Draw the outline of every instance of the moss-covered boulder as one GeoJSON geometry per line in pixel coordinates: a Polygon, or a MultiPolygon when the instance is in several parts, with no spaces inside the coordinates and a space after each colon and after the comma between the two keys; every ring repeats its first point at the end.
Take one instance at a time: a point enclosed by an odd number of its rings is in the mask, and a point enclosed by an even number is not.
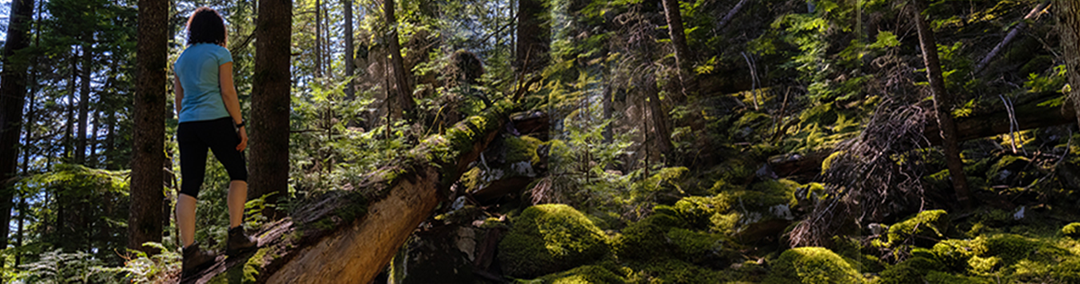
{"type": "Polygon", "coordinates": [[[926,283],[926,277],[929,272],[940,267],[940,263],[935,260],[919,256],[910,258],[898,264],[892,266],[880,273],[880,277],[876,283],[879,284],[896,284],[919,283],[926,283]]]}
{"type": "Polygon", "coordinates": [[[786,284],[791,283],[862,283],[866,281],[853,266],[831,250],[819,247],[801,247],[785,250],[774,263],[769,274],[764,283],[786,284]]]}
{"type": "Polygon", "coordinates": [[[1080,239],[1080,222],[1073,222],[1063,227],[1061,231],[1064,235],[1074,239],[1080,239]]]}
{"type": "Polygon", "coordinates": [[[719,192],[713,196],[694,196],[682,198],[671,206],[657,206],[656,211],[667,213],[684,221],[691,229],[707,231],[737,238],[746,241],[752,241],[775,238],[795,218],[791,207],[794,203],[794,191],[802,185],[789,180],[782,179],[761,181],[751,184],[744,189],[722,190],[716,188],[724,186],[725,182],[717,181],[713,190],[719,192]]]}
{"type": "Polygon", "coordinates": [[[682,260],[666,258],[667,259],[658,259],[645,265],[640,269],[636,270],[630,282],[639,283],[664,283],[685,284],[708,283],[723,283],[731,278],[727,272],[714,270],[699,266],[682,260]]]}
{"type": "Polygon", "coordinates": [[[584,215],[570,206],[559,204],[546,204],[526,208],[518,217],[513,219],[513,225],[509,233],[499,244],[498,258],[505,273],[510,276],[522,278],[533,278],[587,264],[602,258],[610,252],[607,236],[602,232],[584,215]]]}
{"type": "Polygon", "coordinates": [[[540,283],[561,284],[608,284],[627,283],[626,275],[628,271],[620,267],[612,267],[600,265],[585,265],[561,272],[546,275],[538,279],[540,283]]]}
{"type": "Polygon", "coordinates": [[[633,224],[624,229],[614,245],[616,253],[620,260],[635,261],[645,261],[654,258],[671,256],[675,248],[668,240],[666,236],[667,232],[673,228],[684,227],[686,223],[676,217],[659,212],[633,224]]]}
{"type": "MultiPolygon", "coordinates": [[[[915,216],[904,221],[895,224],[888,229],[888,247],[895,247],[906,242],[914,236],[920,236],[930,240],[942,239],[950,227],[950,223],[947,212],[943,210],[927,210],[919,213],[915,216]]],[[[933,245],[933,241],[925,246],[933,245]]]]}

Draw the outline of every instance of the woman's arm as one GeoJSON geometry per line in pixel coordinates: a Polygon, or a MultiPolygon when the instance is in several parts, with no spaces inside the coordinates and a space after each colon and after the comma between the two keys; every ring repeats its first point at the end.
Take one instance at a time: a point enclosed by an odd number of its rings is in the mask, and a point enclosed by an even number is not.
{"type": "MultiPolygon", "coordinates": [[[[242,121],[242,115],[237,93],[234,85],[232,72],[233,70],[233,62],[228,62],[219,66],[219,80],[221,88],[221,94],[227,110],[235,124],[240,124],[242,121]]],[[[237,146],[237,150],[241,151],[246,148],[247,138],[246,132],[244,126],[240,126],[238,130],[241,140],[240,144],[237,146]]]]}
{"type": "Polygon", "coordinates": [[[182,108],[182,102],[184,95],[182,86],[180,82],[178,74],[174,76],[174,88],[175,98],[174,105],[177,117],[178,119],[182,108]]]}

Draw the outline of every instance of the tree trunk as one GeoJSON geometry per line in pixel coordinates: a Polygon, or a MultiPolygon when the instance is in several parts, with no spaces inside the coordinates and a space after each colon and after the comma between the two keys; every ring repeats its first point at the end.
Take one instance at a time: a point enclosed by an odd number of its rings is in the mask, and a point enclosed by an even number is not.
{"type": "MultiPolygon", "coordinates": [[[[397,92],[397,105],[405,115],[408,120],[412,120],[416,114],[414,110],[415,104],[412,98],[412,89],[408,81],[408,73],[404,66],[403,59],[400,53],[400,47],[397,29],[397,21],[395,15],[395,9],[394,0],[384,0],[384,10],[386,23],[390,30],[389,35],[389,51],[391,55],[391,65],[397,92]]],[[[397,115],[396,110],[393,114],[397,115]]]]}
{"type": "Polygon", "coordinates": [[[70,91],[70,97],[66,106],[67,113],[67,117],[63,143],[64,145],[64,152],[62,156],[62,160],[68,162],[72,161],[67,159],[75,152],[73,140],[75,124],[75,107],[74,103],[76,100],[76,83],[78,75],[77,71],[77,59],[79,56],[78,49],[73,48],[72,52],[70,73],[70,77],[68,83],[68,91],[70,91]]]}
{"type": "Polygon", "coordinates": [[[952,104],[952,97],[947,93],[937,52],[937,45],[933,34],[921,13],[925,7],[924,0],[915,0],[916,9],[913,14],[927,71],[933,98],[934,108],[937,114],[938,124],[941,130],[942,143],[948,168],[952,179],[957,200],[966,208],[971,208],[972,204],[967,180],[963,168],[963,163],[960,157],[960,153],[957,129],[951,114],[952,104]]]}
{"type": "MultiPolygon", "coordinates": [[[[426,139],[410,153],[415,157],[430,157],[437,160],[417,159],[397,162],[363,178],[365,182],[357,185],[358,192],[377,193],[369,196],[376,199],[359,204],[351,198],[345,198],[343,191],[328,194],[317,201],[303,207],[287,219],[280,221],[261,233],[260,252],[252,253],[249,257],[261,256],[261,266],[256,267],[256,283],[368,283],[385,268],[401,246],[423,221],[428,218],[438,203],[446,200],[451,184],[461,176],[502,129],[512,105],[500,102],[482,114],[482,119],[461,121],[448,131],[444,139],[439,136],[426,139]],[[341,217],[350,214],[362,215],[354,218],[341,217]],[[300,237],[281,237],[287,234],[300,237]],[[325,224],[316,227],[309,224],[325,224]]],[[[226,261],[217,263],[183,282],[205,283],[220,274],[241,273],[251,261],[226,261]]]]}
{"type": "Polygon", "coordinates": [[[134,104],[134,129],[131,171],[131,200],[128,227],[128,248],[155,254],[157,250],[141,245],[146,242],[161,242],[163,226],[162,204],[164,199],[163,192],[163,173],[162,166],[164,159],[165,116],[166,70],[168,66],[168,36],[167,26],[169,0],[139,0],[138,8],[137,77],[134,104]]]}
{"type": "Polygon", "coordinates": [[[353,11],[352,0],[342,0],[343,4],[344,14],[345,51],[344,54],[345,76],[348,80],[348,82],[345,89],[346,99],[350,101],[355,99],[355,79],[351,77],[353,76],[355,67],[354,56],[354,51],[353,24],[353,11]]]}
{"type": "Polygon", "coordinates": [[[688,47],[683,24],[679,2],[678,0],[662,0],[662,3],[669,28],[668,29],[670,38],[675,50],[675,60],[679,71],[680,81],[684,73],[689,70],[690,56],[690,52],[688,47]]]}
{"type": "MultiPolygon", "coordinates": [[[[258,198],[271,193],[276,194],[267,199],[268,203],[276,204],[278,199],[288,194],[289,154],[289,117],[291,84],[290,71],[290,52],[292,20],[292,0],[259,0],[256,33],[256,49],[251,108],[250,135],[251,139],[249,193],[250,199],[258,198]]],[[[278,211],[264,212],[272,219],[283,217],[278,211]]]]}
{"type": "Polygon", "coordinates": [[[516,58],[516,65],[521,74],[527,74],[541,70],[546,63],[547,54],[550,49],[550,31],[544,15],[547,11],[543,5],[543,0],[518,0],[518,14],[516,58]]]}
{"type": "MultiPolygon", "coordinates": [[[[1067,95],[1077,111],[1080,111],[1080,3],[1070,0],[1058,0],[1054,2],[1059,22],[1058,26],[1061,39],[1061,45],[1064,52],[1062,58],[1065,62],[1067,71],[1066,75],[1070,87],[1067,95]]],[[[1078,123],[1080,123],[1080,115],[1077,116],[1078,123]]]]}
{"type": "Polygon", "coordinates": [[[0,73],[0,182],[0,216],[0,245],[7,246],[14,190],[8,181],[17,175],[17,159],[20,134],[22,127],[24,101],[26,93],[27,59],[16,57],[16,52],[29,46],[29,27],[33,11],[34,0],[14,0],[11,4],[11,13],[3,53],[3,69],[0,73]]]}
{"type": "Polygon", "coordinates": [[[644,90],[647,100],[648,115],[652,125],[653,131],[652,139],[654,143],[650,143],[650,141],[645,141],[646,147],[651,148],[655,145],[657,159],[671,153],[670,152],[673,146],[670,140],[671,133],[667,120],[667,114],[663,109],[658,95],[659,89],[654,81],[648,80],[644,90]]]}
{"type": "Polygon", "coordinates": [[[90,103],[90,81],[92,69],[92,55],[91,44],[92,36],[84,35],[84,44],[82,48],[82,60],[80,77],[80,94],[78,115],[75,142],[76,144],[74,156],[74,164],[84,165],[86,160],[87,140],[87,134],[86,130],[88,121],[88,115],[90,103]]]}
{"type": "Polygon", "coordinates": [[[323,50],[321,46],[323,45],[322,36],[322,4],[320,0],[315,0],[315,31],[316,37],[314,45],[314,58],[315,63],[314,78],[323,78],[323,50]]]}

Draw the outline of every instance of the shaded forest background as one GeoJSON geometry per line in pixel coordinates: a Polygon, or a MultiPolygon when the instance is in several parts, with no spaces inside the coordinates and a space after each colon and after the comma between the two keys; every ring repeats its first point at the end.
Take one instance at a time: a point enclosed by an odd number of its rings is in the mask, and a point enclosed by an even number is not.
{"type": "MultiPolygon", "coordinates": [[[[327,196],[343,196],[360,208],[384,194],[363,186],[373,174],[413,157],[417,146],[445,135],[459,122],[481,124],[484,111],[509,100],[514,111],[488,148],[443,192],[440,204],[385,266],[375,282],[534,283],[854,283],[1080,283],[1080,195],[1080,145],[1075,104],[1080,82],[1080,7],[1070,1],[834,0],[637,0],[295,1],[13,0],[8,8],[0,93],[0,212],[3,282],[28,283],[177,282],[180,258],[172,212],[180,179],[171,91],[171,64],[185,48],[185,18],[200,5],[215,8],[226,18],[238,92],[251,133],[251,192],[244,226],[257,231],[327,196]]],[[[211,162],[198,207],[198,239],[221,251],[227,227],[225,169],[211,162]]],[[[245,281],[268,281],[255,270],[245,281]]],[[[338,214],[351,221],[363,215],[338,214]]]]}

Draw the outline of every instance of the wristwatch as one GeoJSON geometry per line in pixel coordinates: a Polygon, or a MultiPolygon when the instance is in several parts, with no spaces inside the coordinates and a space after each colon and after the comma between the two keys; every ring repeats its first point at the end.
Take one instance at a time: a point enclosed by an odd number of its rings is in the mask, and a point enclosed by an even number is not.
{"type": "Polygon", "coordinates": [[[241,122],[238,123],[234,126],[237,128],[243,127],[245,123],[245,122],[242,118],[241,122]]]}

